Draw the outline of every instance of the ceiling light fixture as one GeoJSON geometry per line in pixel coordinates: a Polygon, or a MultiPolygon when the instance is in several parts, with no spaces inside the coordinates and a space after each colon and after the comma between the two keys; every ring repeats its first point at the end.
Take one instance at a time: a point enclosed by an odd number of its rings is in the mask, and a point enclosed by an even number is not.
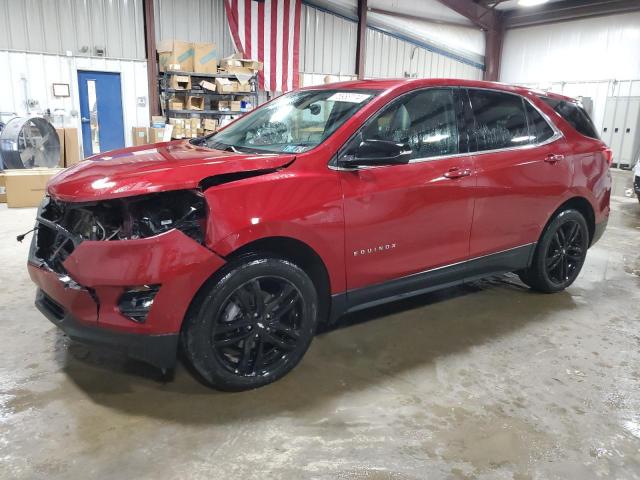
{"type": "Polygon", "coordinates": [[[540,5],[548,2],[548,0],[518,0],[518,4],[521,6],[526,7],[530,7],[540,5]]]}

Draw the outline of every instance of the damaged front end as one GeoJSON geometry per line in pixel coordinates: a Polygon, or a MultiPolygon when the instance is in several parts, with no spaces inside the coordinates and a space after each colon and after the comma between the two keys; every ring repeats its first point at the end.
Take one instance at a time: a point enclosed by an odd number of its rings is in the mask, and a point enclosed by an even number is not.
{"type": "Polygon", "coordinates": [[[146,195],[93,202],[80,203],[60,202],[49,197],[45,198],[38,212],[36,230],[30,260],[34,263],[48,268],[60,274],[68,274],[63,263],[82,241],[110,241],[144,239],[175,229],[179,230],[200,244],[204,242],[204,234],[206,223],[206,203],[200,191],[191,190],[180,190],[146,195]]]}

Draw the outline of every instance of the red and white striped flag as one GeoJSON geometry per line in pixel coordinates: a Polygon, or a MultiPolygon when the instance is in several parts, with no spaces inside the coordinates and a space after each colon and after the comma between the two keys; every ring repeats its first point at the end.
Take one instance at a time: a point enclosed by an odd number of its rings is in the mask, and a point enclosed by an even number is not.
{"type": "Polygon", "coordinates": [[[285,92],[299,87],[299,48],[301,0],[225,0],[224,2],[233,40],[238,51],[246,58],[256,59],[265,65],[258,75],[260,88],[269,91],[285,92]]]}

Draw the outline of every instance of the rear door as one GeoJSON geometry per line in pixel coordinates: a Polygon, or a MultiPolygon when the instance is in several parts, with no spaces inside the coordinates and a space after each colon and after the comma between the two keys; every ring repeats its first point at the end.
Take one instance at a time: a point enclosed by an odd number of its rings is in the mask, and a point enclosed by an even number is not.
{"type": "Polygon", "coordinates": [[[472,113],[472,121],[469,129],[474,167],[477,177],[474,212],[470,243],[470,256],[475,257],[507,250],[536,242],[541,231],[558,201],[571,182],[570,149],[560,133],[544,116],[541,112],[522,96],[505,92],[480,89],[468,89],[469,100],[468,104],[472,113]]]}
{"type": "Polygon", "coordinates": [[[363,140],[387,140],[408,144],[412,150],[412,158],[408,164],[361,168],[339,172],[344,198],[347,285],[349,290],[398,278],[429,269],[461,261],[468,257],[469,235],[473,210],[473,177],[466,144],[460,144],[458,133],[462,106],[456,89],[444,88],[432,88],[411,93],[394,100],[361,128],[363,140]]]}

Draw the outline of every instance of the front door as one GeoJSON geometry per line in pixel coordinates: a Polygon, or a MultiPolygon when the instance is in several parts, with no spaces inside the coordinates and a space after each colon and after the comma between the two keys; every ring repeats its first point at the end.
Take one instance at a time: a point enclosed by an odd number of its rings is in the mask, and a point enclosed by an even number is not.
{"type": "Polygon", "coordinates": [[[409,145],[412,151],[410,163],[399,165],[372,167],[340,172],[344,198],[347,288],[351,290],[380,283],[430,269],[462,261],[468,257],[470,228],[473,211],[473,186],[475,178],[471,170],[471,158],[461,152],[458,135],[459,111],[454,90],[446,88],[432,88],[401,96],[366,123],[362,130],[362,140],[388,140],[409,145]]]}
{"type": "Polygon", "coordinates": [[[99,153],[125,147],[120,73],[107,72],[78,71],[78,79],[84,156],[87,157],[99,153]]]}

